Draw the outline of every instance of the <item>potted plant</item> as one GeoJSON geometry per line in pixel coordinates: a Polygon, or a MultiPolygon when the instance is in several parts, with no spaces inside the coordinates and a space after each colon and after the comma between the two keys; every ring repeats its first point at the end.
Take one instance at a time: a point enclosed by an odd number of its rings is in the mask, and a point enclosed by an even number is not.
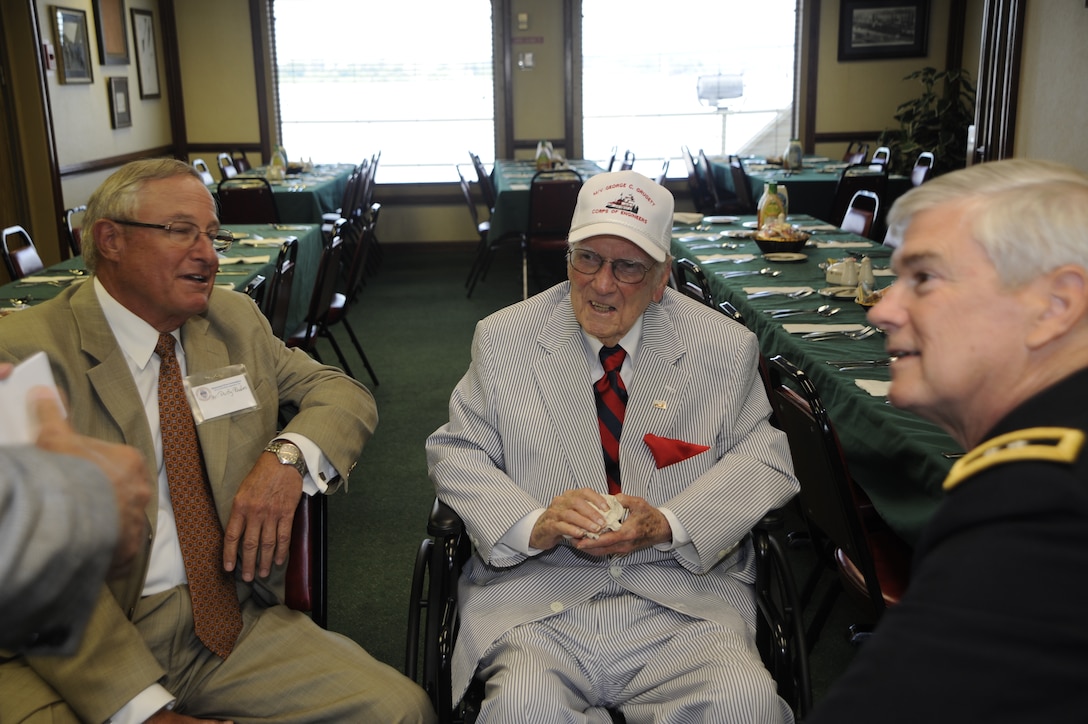
{"type": "Polygon", "coordinates": [[[877,142],[890,148],[892,161],[891,171],[908,175],[920,151],[930,151],[935,155],[934,175],[966,166],[967,130],[974,121],[975,88],[970,81],[969,72],[963,68],[939,71],[929,66],[905,76],[904,80],[917,80],[924,86],[921,95],[899,105],[894,116],[901,126],[897,129],[884,129],[877,142]]]}

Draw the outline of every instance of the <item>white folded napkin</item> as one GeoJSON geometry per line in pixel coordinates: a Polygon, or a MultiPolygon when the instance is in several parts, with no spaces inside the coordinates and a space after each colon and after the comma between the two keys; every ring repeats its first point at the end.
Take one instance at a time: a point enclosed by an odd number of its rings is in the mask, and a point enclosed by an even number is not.
{"type": "Polygon", "coordinates": [[[25,277],[17,282],[20,284],[28,285],[55,282],[72,282],[80,277],[69,273],[65,275],[36,275],[25,277]]]}
{"type": "Polygon", "coordinates": [[[812,225],[803,225],[796,227],[800,230],[805,231],[835,231],[839,228],[831,224],[816,224],[812,225]]]}
{"type": "Polygon", "coordinates": [[[711,263],[725,261],[729,261],[737,263],[741,263],[755,260],[755,256],[751,254],[714,254],[710,255],[696,255],[697,259],[705,263],[711,263]]]}
{"type": "Polygon", "coordinates": [[[242,246],[252,247],[256,248],[261,247],[276,247],[281,246],[285,239],[281,238],[264,238],[262,239],[247,240],[239,242],[242,246]]]}
{"type": "Polygon", "coordinates": [[[236,264],[264,264],[270,262],[270,255],[260,255],[256,256],[225,257],[219,259],[220,266],[236,264]]]}
{"type": "Polygon", "coordinates": [[[234,291],[234,285],[229,283],[220,283],[215,285],[216,288],[224,289],[227,290],[234,291]]]}
{"type": "Polygon", "coordinates": [[[870,242],[856,241],[820,241],[815,244],[817,248],[870,248],[873,246],[870,242]]]}
{"type": "Polygon", "coordinates": [[[519,183],[514,183],[509,185],[510,190],[529,190],[530,186],[529,184],[519,183]]]}
{"type": "Polygon", "coordinates": [[[874,277],[894,277],[897,275],[890,269],[874,269],[873,272],[874,277]]]}
{"type": "Polygon", "coordinates": [[[674,212],[673,217],[673,223],[676,224],[692,225],[701,223],[703,219],[703,215],[698,213],[682,212],[674,212]]]}
{"type": "Polygon", "coordinates": [[[855,384],[860,388],[873,396],[882,397],[887,397],[891,382],[889,381],[862,379],[856,379],[855,384]]]}
{"type": "Polygon", "coordinates": [[[783,329],[792,334],[799,334],[815,332],[845,332],[856,331],[861,329],[865,326],[861,324],[820,324],[788,323],[783,325],[783,329]]]}
{"type": "MultiPolygon", "coordinates": [[[[605,494],[604,497],[608,503],[609,507],[607,510],[601,510],[605,518],[605,528],[612,531],[616,531],[620,529],[627,514],[627,509],[620,504],[613,495],[605,494]]],[[[593,539],[599,539],[599,534],[587,532],[586,537],[593,539]]]]}

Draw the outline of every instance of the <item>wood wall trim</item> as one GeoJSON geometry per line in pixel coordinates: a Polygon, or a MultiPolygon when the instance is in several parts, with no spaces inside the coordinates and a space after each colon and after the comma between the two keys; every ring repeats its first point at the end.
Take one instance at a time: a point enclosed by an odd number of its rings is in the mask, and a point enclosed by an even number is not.
{"type": "Polygon", "coordinates": [[[94,159],[64,166],[59,169],[60,176],[64,177],[116,168],[132,161],[148,158],[163,157],[172,157],[181,158],[175,151],[173,146],[165,145],[119,155],[94,159]]]}
{"type": "Polygon", "coordinates": [[[806,86],[802,110],[805,119],[801,124],[804,136],[802,143],[804,149],[809,152],[813,151],[816,143],[821,142],[816,130],[817,91],[819,70],[819,44],[821,13],[821,0],[799,0],[797,12],[802,16],[802,29],[807,19],[808,29],[807,37],[799,38],[804,44],[804,65],[807,69],[805,82],[806,86]]]}
{"type": "Polygon", "coordinates": [[[169,115],[170,129],[174,153],[180,158],[188,158],[187,142],[187,129],[185,119],[185,107],[181,74],[180,56],[175,7],[174,0],[159,0],[159,13],[165,71],[165,84],[170,104],[169,115]]]}

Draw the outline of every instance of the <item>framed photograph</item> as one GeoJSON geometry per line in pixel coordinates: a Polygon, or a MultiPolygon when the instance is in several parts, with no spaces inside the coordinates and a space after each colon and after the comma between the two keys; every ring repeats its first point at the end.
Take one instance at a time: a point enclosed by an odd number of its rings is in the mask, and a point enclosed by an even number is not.
{"type": "Polygon", "coordinates": [[[130,63],[127,39],[124,8],[124,0],[93,0],[94,11],[97,33],[100,65],[126,65],[130,63]]]}
{"type": "Polygon", "coordinates": [[[111,122],[114,129],[122,128],[131,126],[131,108],[128,81],[128,77],[109,77],[108,86],[110,98],[111,122]]]}
{"type": "Polygon", "coordinates": [[[156,40],[154,32],[154,20],[152,11],[131,8],[134,46],[140,94],[140,99],[157,98],[161,96],[157,61],[156,40]]]}
{"type": "Polygon", "coordinates": [[[927,52],[928,20],[929,0],[841,0],[838,61],[917,57],[925,56],[927,52]]]}
{"type": "Polygon", "coordinates": [[[53,25],[59,63],[59,82],[65,84],[88,84],[93,82],[93,78],[87,24],[86,11],[53,6],[50,9],[50,16],[53,20],[53,25]]]}

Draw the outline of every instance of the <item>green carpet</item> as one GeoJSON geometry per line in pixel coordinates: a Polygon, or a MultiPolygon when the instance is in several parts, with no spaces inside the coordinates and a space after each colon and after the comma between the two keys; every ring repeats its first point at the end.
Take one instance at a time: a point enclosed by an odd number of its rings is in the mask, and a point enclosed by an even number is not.
{"type": "MultiPolygon", "coordinates": [[[[349,318],[381,383],[374,387],[342,331],[338,333],[353,371],[374,392],[381,420],[351,477],[349,490],[330,499],[329,627],[356,640],[379,659],[401,670],[403,666],[411,572],[433,498],[433,488],[426,474],[424,439],[448,419],[448,397],[469,363],[472,334],[478,319],[521,298],[520,258],[512,249],[499,253],[486,280],[480,282],[468,300],[463,285],[474,251],[467,246],[383,245],[382,263],[368,279],[349,318]]],[[[862,610],[843,594],[814,649],[811,662],[817,699],[851,659],[853,650],[844,635],[847,624],[864,619],[862,610]]],[[[796,551],[794,565],[801,574],[811,567],[811,551],[796,551]]],[[[326,347],[319,347],[325,360],[335,359],[326,347]]]]}

